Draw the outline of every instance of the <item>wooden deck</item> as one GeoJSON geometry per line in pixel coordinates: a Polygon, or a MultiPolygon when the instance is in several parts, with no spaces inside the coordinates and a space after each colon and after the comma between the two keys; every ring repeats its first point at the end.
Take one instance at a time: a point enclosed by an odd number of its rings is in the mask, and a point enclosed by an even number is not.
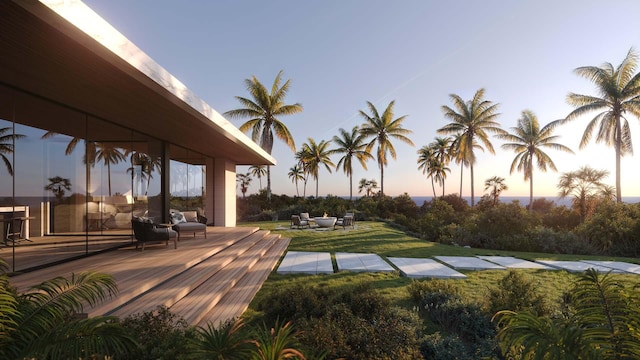
{"type": "Polygon", "coordinates": [[[76,260],[12,277],[10,282],[22,292],[31,286],[56,276],[64,276],[88,270],[111,274],[116,280],[119,290],[119,294],[92,308],[84,308],[89,315],[116,315],[121,317],[153,309],[160,305],[168,306],[172,312],[183,317],[192,325],[202,325],[208,322],[217,323],[241,315],[287,248],[290,240],[257,228],[239,227],[234,228],[208,227],[206,240],[203,236],[183,238],[178,244],[178,249],[174,249],[172,244],[148,244],[143,251],[131,246],[76,260]]]}

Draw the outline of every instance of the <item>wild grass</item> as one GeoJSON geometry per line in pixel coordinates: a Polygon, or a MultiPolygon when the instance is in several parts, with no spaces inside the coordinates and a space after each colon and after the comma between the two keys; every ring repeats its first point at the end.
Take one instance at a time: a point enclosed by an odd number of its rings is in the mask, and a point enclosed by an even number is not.
{"type": "MultiPolygon", "coordinates": [[[[356,229],[319,231],[304,229],[289,229],[289,221],[242,224],[249,226],[258,226],[291,239],[288,251],[341,252],[374,253],[384,257],[430,258],[437,255],[454,256],[499,255],[516,257],[529,260],[541,259],[558,260],[613,260],[638,263],[638,258],[626,258],[518,252],[467,248],[430,242],[410,236],[381,222],[356,222],[356,229]]],[[[252,303],[249,309],[255,309],[255,305],[273,290],[301,284],[310,286],[329,287],[341,290],[355,287],[359,283],[368,282],[396,305],[404,307],[411,307],[406,289],[412,280],[396,273],[363,273],[341,272],[324,275],[281,275],[273,271],[252,303]]],[[[488,295],[488,289],[495,286],[508,272],[502,270],[484,271],[461,271],[468,277],[464,279],[451,279],[460,289],[464,297],[470,301],[483,304],[488,295]]],[[[552,302],[559,300],[563,293],[568,290],[578,275],[564,271],[552,270],[522,270],[516,271],[524,273],[536,283],[539,290],[547,295],[547,299],[552,302]]],[[[622,281],[634,284],[640,283],[640,275],[616,274],[622,281]]]]}

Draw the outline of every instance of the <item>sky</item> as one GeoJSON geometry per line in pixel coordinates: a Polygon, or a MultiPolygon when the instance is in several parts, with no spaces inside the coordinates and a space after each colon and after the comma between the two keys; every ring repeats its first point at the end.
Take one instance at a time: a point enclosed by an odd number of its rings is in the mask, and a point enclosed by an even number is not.
{"type": "MultiPolygon", "coordinates": [[[[396,141],[397,160],[390,159],[384,171],[385,195],[395,196],[405,193],[414,196],[432,196],[431,183],[417,166],[417,149],[433,141],[437,130],[449,122],[443,115],[442,105],[451,106],[450,93],[469,101],[480,87],[485,89],[485,99],[500,104],[498,121],[505,130],[515,127],[523,109],[534,111],[542,126],[551,121],[563,118],[574,109],[565,101],[569,92],[598,95],[591,82],[576,75],[572,70],[581,66],[619,65],[632,47],[640,53],[640,0],[537,0],[433,1],[429,0],[383,1],[375,0],[325,1],[85,0],[86,4],[220,113],[241,107],[235,96],[249,97],[243,81],[255,75],[268,89],[279,71],[292,82],[285,103],[302,103],[303,113],[280,118],[291,131],[298,149],[311,138],[317,142],[331,139],[342,128],[349,130],[364,122],[358,110],[366,110],[368,100],[381,112],[395,99],[394,117],[407,116],[402,126],[412,132],[409,136],[415,147],[396,141]]],[[[613,149],[591,141],[583,150],[578,147],[587,122],[595,115],[579,118],[557,129],[558,141],[575,151],[574,155],[547,150],[560,172],[534,172],[534,196],[556,197],[559,174],[587,166],[610,171],[608,183],[615,185],[615,158],[613,149]]],[[[509,173],[514,152],[501,149],[501,140],[491,138],[496,154],[480,152],[474,167],[476,198],[484,193],[484,180],[494,176],[503,177],[509,188],[503,196],[528,196],[530,187],[521,173],[509,173]]],[[[278,162],[272,172],[272,193],[296,195],[296,188],[287,174],[295,162],[294,153],[282,142],[276,141],[272,154],[278,162]]],[[[319,195],[349,196],[349,179],[341,170],[330,173],[323,168],[319,173],[319,195]]],[[[640,168],[637,154],[622,158],[622,196],[640,196],[640,168]]],[[[369,161],[365,171],[359,164],[354,167],[354,196],[360,179],[375,179],[380,185],[380,172],[376,161],[369,161]]],[[[451,163],[445,186],[445,193],[458,193],[460,188],[460,166],[451,163]]],[[[632,136],[637,145],[640,140],[640,119],[629,117],[632,136]]],[[[469,169],[464,169],[463,195],[470,196],[469,169]]],[[[309,179],[306,195],[315,194],[315,180],[309,179]]],[[[258,192],[260,184],[254,178],[247,194],[258,192]]],[[[244,120],[228,120],[239,127],[244,120]]],[[[248,167],[240,166],[236,172],[245,173],[248,167]]]]}

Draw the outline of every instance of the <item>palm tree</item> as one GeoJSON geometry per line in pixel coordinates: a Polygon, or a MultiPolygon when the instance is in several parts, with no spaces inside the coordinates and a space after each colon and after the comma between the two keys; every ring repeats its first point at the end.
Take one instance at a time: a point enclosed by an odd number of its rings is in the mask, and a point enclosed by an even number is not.
{"type": "Polygon", "coordinates": [[[252,179],[249,172],[245,174],[236,174],[236,180],[240,186],[241,191],[243,196],[243,199],[246,199],[246,193],[252,179]]]}
{"type": "Polygon", "coordinates": [[[353,185],[353,173],[352,158],[355,157],[360,163],[363,168],[367,171],[366,161],[374,158],[368,151],[367,153],[363,134],[359,132],[359,127],[355,126],[350,133],[340,127],[339,131],[341,136],[333,136],[333,142],[337,144],[337,147],[330,152],[344,155],[338,162],[336,166],[336,170],[342,166],[344,172],[349,176],[350,188],[350,195],[349,200],[352,201],[353,185]]]}
{"type": "Polygon", "coordinates": [[[437,181],[437,174],[439,173],[437,169],[443,167],[443,165],[437,158],[433,148],[429,145],[425,145],[417,151],[418,155],[418,159],[417,161],[419,170],[422,170],[422,173],[427,175],[428,178],[431,178],[431,182],[433,193],[433,197],[436,198],[435,182],[437,181]]]}
{"type": "Polygon", "coordinates": [[[539,170],[546,172],[548,167],[554,171],[558,171],[553,161],[541,148],[547,148],[573,153],[571,149],[561,144],[555,142],[559,137],[553,134],[555,127],[560,124],[562,120],[553,121],[546,125],[541,130],[537,118],[533,112],[529,110],[524,110],[521,117],[518,121],[517,126],[511,128],[514,133],[498,134],[498,139],[510,141],[502,145],[502,149],[512,149],[516,154],[510,169],[510,175],[516,170],[524,172],[524,181],[530,180],[530,192],[529,211],[532,211],[533,197],[533,177],[534,159],[535,159],[539,170]]]}
{"type": "Polygon", "coordinates": [[[306,189],[307,183],[309,176],[310,173],[309,168],[307,161],[308,156],[306,152],[306,150],[303,146],[303,148],[295,153],[295,159],[298,161],[298,165],[302,171],[303,179],[303,197],[306,198],[306,189]]]}
{"type": "Polygon", "coordinates": [[[259,187],[261,191],[262,187],[261,178],[266,175],[267,170],[265,165],[254,165],[249,167],[249,169],[248,169],[252,176],[257,177],[259,181],[259,187]]]}
{"type": "Polygon", "coordinates": [[[631,133],[625,112],[640,118],[640,73],[636,73],[638,62],[638,56],[631,48],[626,57],[615,70],[611,63],[604,63],[601,67],[591,66],[580,67],[573,70],[576,74],[589,80],[595,84],[600,96],[594,96],[569,93],[567,97],[567,102],[576,108],[562,122],[568,122],[593,111],[599,112],[587,125],[580,143],[580,149],[584,148],[590,140],[594,129],[598,127],[596,141],[614,147],[615,151],[616,171],[616,198],[618,202],[622,202],[621,189],[621,178],[620,158],[626,154],[633,154],[631,133]]]}
{"type": "Polygon", "coordinates": [[[596,170],[588,166],[583,166],[578,170],[561,174],[559,184],[556,186],[560,189],[559,196],[562,199],[568,196],[573,196],[572,202],[574,207],[579,210],[582,223],[600,198],[608,198],[611,193],[610,187],[604,183],[604,179],[609,175],[608,171],[604,170],[596,170]]]}
{"type": "Polygon", "coordinates": [[[65,195],[65,191],[71,191],[71,183],[69,179],[60,177],[61,176],[57,176],[48,179],[50,183],[44,187],[44,189],[52,192],[56,198],[59,203],[65,195]]]}
{"type": "Polygon", "coordinates": [[[407,115],[394,119],[393,107],[396,100],[390,102],[384,112],[380,115],[377,109],[371,102],[367,102],[368,107],[371,114],[370,115],[361,110],[358,112],[366,120],[359,131],[366,137],[373,137],[366,147],[366,151],[370,153],[373,147],[377,144],[377,160],[381,172],[380,181],[380,193],[384,196],[384,168],[387,164],[387,152],[391,155],[393,159],[396,159],[396,152],[391,140],[393,138],[413,146],[413,142],[405,135],[413,133],[409,130],[402,128],[402,123],[407,115]]]}
{"type": "Polygon", "coordinates": [[[304,176],[304,172],[302,168],[297,164],[295,165],[289,169],[288,175],[291,179],[294,184],[295,182],[297,196],[299,197],[299,193],[298,182],[305,179],[304,176]]]}
{"type": "Polygon", "coordinates": [[[4,128],[0,128],[0,157],[4,163],[10,176],[14,175],[12,164],[7,155],[13,154],[14,150],[14,144],[15,140],[20,139],[26,137],[25,135],[17,134],[13,134],[13,131],[11,127],[6,127],[4,128]]]}
{"type": "Polygon", "coordinates": [[[378,187],[377,181],[374,179],[368,180],[364,178],[362,178],[359,182],[359,188],[358,186],[359,193],[362,193],[362,191],[365,191],[365,196],[370,197],[374,189],[378,187]]]}
{"type": "Polygon", "coordinates": [[[485,180],[485,190],[491,190],[490,193],[492,200],[493,205],[495,206],[498,200],[500,195],[503,191],[508,190],[508,186],[504,183],[505,179],[497,176],[494,176],[485,180]]]}
{"type": "MultiPolygon", "coordinates": [[[[113,278],[109,275],[91,272],[85,272],[71,275],[70,279],[59,277],[42,283],[26,293],[18,293],[13,289],[5,272],[0,272],[0,309],[2,329],[0,333],[0,358],[9,359],[37,358],[42,359],[66,358],[71,359],[87,358],[100,354],[106,355],[126,352],[136,346],[135,342],[114,317],[99,316],[85,319],[75,318],[73,314],[82,313],[84,305],[94,306],[117,292],[117,286],[113,278]]],[[[6,264],[2,263],[0,267],[6,270],[6,264]]]]}
{"type": "MultiPolygon", "coordinates": [[[[463,176],[463,171],[465,166],[469,166],[469,163],[467,159],[471,156],[469,154],[464,152],[467,148],[461,146],[463,138],[461,133],[457,133],[459,134],[455,134],[450,146],[449,152],[452,158],[456,163],[460,164],[460,189],[459,196],[462,200],[463,176]]],[[[482,148],[476,145],[477,147],[482,148]]]]}
{"type": "Polygon", "coordinates": [[[446,105],[442,106],[442,110],[446,118],[452,119],[452,122],[437,130],[438,134],[459,134],[460,136],[456,145],[459,153],[463,154],[470,167],[471,187],[471,205],[474,206],[474,165],[476,160],[474,149],[479,148],[484,149],[474,141],[479,140],[491,154],[495,154],[494,149],[489,139],[488,132],[499,134],[504,133],[499,124],[495,119],[500,115],[497,111],[499,104],[495,104],[490,101],[484,99],[484,89],[480,88],[475,94],[472,100],[464,102],[461,97],[455,94],[450,94],[450,98],[453,103],[455,110],[446,105]]]}
{"type": "MultiPolygon", "coordinates": [[[[291,115],[301,112],[303,108],[301,104],[297,103],[289,105],[284,105],[284,99],[289,89],[290,83],[289,79],[280,87],[282,71],[277,74],[270,92],[258,80],[254,75],[251,79],[245,79],[245,84],[249,93],[253,99],[236,96],[236,98],[244,108],[229,111],[224,114],[232,118],[248,118],[249,120],[242,124],[239,129],[244,132],[251,131],[252,140],[258,143],[269,154],[271,154],[274,140],[274,134],[295,152],[296,147],[293,137],[286,126],[279,119],[280,116],[291,115]]],[[[271,195],[271,189],[270,166],[267,166],[267,197],[270,201],[271,195]]]]}
{"type": "Polygon", "coordinates": [[[331,167],[335,167],[329,156],[331,152],[328,148],[332,141],[326,141],[322,140],[317,144],[312,138],[308,138],[308,143],[303,144],[303,154],[305,162],[308,167],[309,173],[313,176],[316,181],[316,198],[318,198],[319,180],[318,182],[319,174],[319,170],[322,165],[331,173],[331,167]]]}
{"type": "Polygon", "coordinates": [[[124,152],[118,148],[109,144],[101,143],[96,143],[96,155],[95,159],[98,161],[103,161],[107,167],[108,181],[108,193],[110,197],[112,195],[111,184],[111,164],[115,164],[126,159],[124,152]]]}
{"type": "Polygon", "coordinates": [[[434,157],[437,161],[437,162],[433,167],[437,174],[436,182],[440,182],[442,186],[442,194],[444,197],[445,191],[444,181],[446,178],[446,172],[451,170],[448,167],[452,157],[451,151],[452,147],[452,139],[449,137],[436,137],[433,142],[428,145],[433,149],[434,157]]]}

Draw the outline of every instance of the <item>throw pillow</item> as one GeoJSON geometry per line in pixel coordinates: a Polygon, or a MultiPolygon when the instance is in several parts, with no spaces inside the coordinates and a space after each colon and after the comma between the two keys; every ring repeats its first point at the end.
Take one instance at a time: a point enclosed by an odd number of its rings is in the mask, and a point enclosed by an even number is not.
{"type": "Polygon", "coordinates": [[[186,222],[186,220],[183,213],[179,212],[176,212],[171,215],[171,219],[173,224],[177,224],[186,222]]]}
{"type": "Polygon", "coordinates": [[[184,211],[183,214],[187,222],[198,222],[197,212],[195,211],[184,211]]]}

